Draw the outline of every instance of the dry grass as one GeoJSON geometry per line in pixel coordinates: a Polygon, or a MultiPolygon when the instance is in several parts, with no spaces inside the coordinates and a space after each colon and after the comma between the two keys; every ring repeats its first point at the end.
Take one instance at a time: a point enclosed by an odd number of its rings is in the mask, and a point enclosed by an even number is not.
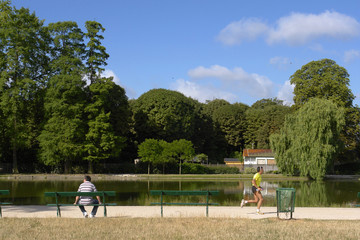
{"type": "Polygon", "coordinates": [[[360,239],[360,221],[326,221],[304,220],[293,220],[289,221],[274,219],[253,220],[247,219],[191,218],[154,218],[150,219],[144,218],[108,218],[86,219],[68,219],[64,218],[60,219],[53,218],[45,219],[34,219],[2,218],[0,221],[0,235],[1,239],[110,239],[153,239],[160,240],[164,239],[168,240],[177,239],[360,239]]]}

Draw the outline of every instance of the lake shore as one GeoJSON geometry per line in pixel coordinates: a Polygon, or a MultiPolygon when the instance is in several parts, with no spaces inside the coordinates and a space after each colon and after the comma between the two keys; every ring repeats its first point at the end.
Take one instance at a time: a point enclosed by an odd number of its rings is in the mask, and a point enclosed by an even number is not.
{"type": "MultiPolygon", "coordinates": [[[[241,179],[251,179],[253,176],[253,174],[185,174],[181,175],[175,174],[149,174],[151,175],[143,174],[89,174],[93,180],[151,180],[182,180],[193,179],[200,180],[217,179],[215,180],[228,179],[232,180],[241,179]]],[[[23,181],[40,180],[38,181],[50,180],[54,181],[59,180],[63,181],[70,180],[82,180],[85,174],[2,174],[0,176],[0,180],[18,180],[23,181]]],[[[272,179],[281,180],[304,181],[310,180],[306,177],[292,176],[286,176],[279,174],[268,174],[264,173],[263,176],[263,180],[274,180],[272,179]]],[[[360,175],[326,175],[325,180],[360,180],[360,175]]]]}
{"type": "MultiPolygon", "coordinates": [[[[165,180],[169,179],[174,180],[180,179],[178,180],[195,179],[200,180],[215,179],[219,180],[220,179],[251,179],[253,176],[253,174],[185,174],[181,175],[175,174],[149,174],[151,175],[143,174],[4,174],[0,176],[0,180],[21,180],[25,181],[38,180],[59,180],[63,181],[68,180],[82,180],[85,175],[90,175],[93,180],[149,180],[147,179],[156,180],[165,180]]],[[[287,180],[309,180],[305,177],[289,176],[284,176],[280,174],[264,174],[263,177],[264,180],[270,179],[287,180]]]]}

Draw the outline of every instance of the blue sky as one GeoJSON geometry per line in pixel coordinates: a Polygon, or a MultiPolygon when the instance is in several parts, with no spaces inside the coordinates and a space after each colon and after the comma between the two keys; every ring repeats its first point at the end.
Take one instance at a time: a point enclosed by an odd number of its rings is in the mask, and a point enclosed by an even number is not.
{"type": "Polygon", "coordinates": [[[288,104],[292,104],[292,87],[289,82],[289,77],[302,66],[310,61],[329,58],[346,68],[350,76],[350,88],[356,97],[354,104],[360,105],[360,0],[318,0],[288,1],[190,0],[71,0],[12,0],[15,6],[28,8],[47,23],[61,21],[76,21],[82,29],[86,20],[94,20],[100,22],[106,30],[103,34],[105,38],[103,43],[110,55],[104,75],[112,75],[117,83],[125,88],[127,95],[130,99],[137,98],[142,94],[154,88],[164,88],[178,91],[201,102],[218,98],[224,99],[232,103],[239,102],[250,105],[263,98],[277,98],[283,100],[288,104]]]}

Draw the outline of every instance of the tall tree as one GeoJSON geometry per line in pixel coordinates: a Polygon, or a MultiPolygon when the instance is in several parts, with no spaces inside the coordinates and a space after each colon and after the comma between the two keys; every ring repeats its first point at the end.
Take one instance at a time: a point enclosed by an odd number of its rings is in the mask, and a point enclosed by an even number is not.
{"type": "Polygon", "coordinates": [[[42,132],[39,137],[41,150],[40,155],[42,161],[48,165],[57,165],[63,163],[65,173],[70,173],[72,163],[83,155],[83,148],[86,125],[84,123],[84,110],[86,99],[84,87],[86,83],[83,79],[84,67],[81,60],[84,51],[83,34],[75,22],[57,22],[49,25],[48,29],[53,39],[52,60],[51,65],[54,76],[50,79],[48,88],[46,94],[45,110],[46,110],[47,121],[42,132]]]}
{"type": "Polygon", "coordinates": [[[85,109],[87,116],[88,126],[88,130],[85,137],[86,141],[85,149],[86,151],[85,160],[89,161],[89,167],[88,172],[93,173],[93,163],[108,158],[117,156],[124,147],[129,126],[128,125],[130,113],[124,89],[114,83],[111,78],[102,78],[97,80],[89,86],[90,99],[85,109]]]}
{"type": "Polygon", "coordinates": [[[186,97],[182,94],[178,92],[162,89],[153,89],[142,95],[132,104],[133,116],[135,122],[134,127],[137,136],[137,140],[141,142],[148,138],[162,139],[169,142],[178,139],[186,139],[190,140],[194,137],[195,131],[195,121],[196,117],[195,108],[195,104],[193,100],[186,97]]]}
{"type": "Polygon", "coordinates": [[[94,83],[98,79],[99,79],[103,70],[103,67],[107,65],[106,61],[109,56],[106,51],[106,49],[101,42],[104,38],[100,33],[105,31],[105,28],[99,23],[95,21],[86,21],[85,26],[87,31],[85,35],[89,40],[86,45],[86,54],[85,52],[86,61],[87,75],[91,83],[94,83]]]}
{"type": "Polygon", "coordinates": [[[93,163],[111,157],[117,156],[123,148],[128,134],[129,109],[124,89],[114,83],[112,78],[102,78],[100,74],[104,71],[103,67],[107,65],[106,61],[109,56],[106,51],[106,49],[102,44],[103,37],[100,33],[105,31],[101,24],[95,21],[88,21],[85,23],[86,31],[85,36],[88,40],[85,51],[85,57],[86,75],[90,82],[88,89],[88,102],[85,110],[87,115],[88,129],[86,136],[86,143],[85,147],[86,151],[85,159],[89,164],[88,172],[93,173],[93,163]]]}
{"type": "Polygon", "coordinates": [[[218,109],[224,106],[232,105],[230,103],[225,100],[221,99],[215,99],[211,101],[206,101],[205,105],[204,103],[203,111],[204,113],[210,116],[213,116],[213,113],[218,109]]]}
{"type": "Polygon", "coordinates": [[[283,105],[282,101],[275,99],[263,99],[254,103],[246,112],[246,132],[244,133],[245,143],[247,148],[270,148],[270,142],[269,138],[271,134],[279,132],[283,125],[286,115],[290,113],[290,107],[283,105]]]}
{"type": "Polygon", "coordinates": [[[307,176],[319,180],[323,178],[325,174],[333,170],[333,163],[340,151],[341,146],[340,133],[345,124],[344,109],[335,104],[331,100],[319,99],[315,98],[310,100],[300,109],[295,113],[287,116],[284,127],[279,134],[273,134],[270,139],[272,148],[275,153],[278,168],[284,173],[293,174],[298,170],[302,176],[307,176]]]}
{"type": "Polygon", "coordinates": [[[229,155],[233,152],[244,148],[244,134],[246,129],[245,112],[248,108],[248,106],[244,104],[238,103],[229,105],[225,105],[217,109],[213,113],[213,119],[215,126],[219,128],[226,141],[227,145],[227,155],[229,155]]]}
{"type": "Polygon", "coordinates": [[[352,103],[354,96],[349,88],[349,75],[346,69],[336,64],[335,61],[328,59],[324,59],[317,61],[313,61],[303,66],[290,77],[290,82],[295,85],[294,90],[294,103],[296,108],[298,108],[313,98],[322,98],[331,100],[335,103],[342,107],[352,107],[352,103]]]}
{"type": "Polygon", "coordinates": [[[44,80],[47,73],[47,35],[43,27],[43,22],[38,19],[34,13],[30,14],[29,9],[23,8],[17,9],[11,6],[9,1],[0,1],[0,65],[0,86],[1,108],[6,126],[6,135],[9,139],[12,151],[13,173],[18,173],[18,151],[22,149],[29,149],[36,144],[36,137],[34,133],[37,130],[38,114],[41,109],[36,103],[43,103],[38,98],[43,95],[38,93],[44,85],[44,80]]]}
{"type": "MultiPolygon", "coordinates": [[[[308,101],[313,98],[319,98],[332,100],[336,104],[345,108],[346,114],[346,126],[342,133],[342,139],[344,143],[346,152],[351,152],[357,149],[358,153],[357,157],[359,160],[360,130],[360,119],[359,110],[355,107],[353,105],[354,96],[349,87],[350,82],[348,73],[346,69],[340,66],[334,61],[330,59],[322,59],[322,60],[310,62],[294,73],[290,78],[291,83],[295,85],[294,90],[294,108],[298,109],[308,101]]],[[[350,157],[350,161],[354,161],[354,157],[350,157]]],[[[346,162],[346,157],[341,160],[346,162]]],[[[349,154],[343,153],[344,156],[349,154]]]]}

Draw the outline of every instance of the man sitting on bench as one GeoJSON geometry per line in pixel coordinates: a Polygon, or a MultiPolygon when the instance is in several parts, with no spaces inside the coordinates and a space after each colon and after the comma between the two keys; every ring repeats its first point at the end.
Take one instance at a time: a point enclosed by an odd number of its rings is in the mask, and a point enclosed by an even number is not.
{"type": "MultiPolygon", "coordinates": [[[[92,183],[91,182],[91,177],[89,176],[85,176],[82,185],[81,183],[78,189],[78,192],[97,192],[97,190],[94,184],[92,183]]],[[[96,196],[97,200],[89,196],[76,196],[74,204],[77,204],[79,201],[79,204],[83,205],[96,204],[101,204],[101,201],[99,196],[96,196]],[[80,202],[79,200],[80,198],[80,202]]],[[[91,212],[90,217],[91,218],[95,217],[95,216],[97,212],[98,206],[94,206],[91,212]]],[[[79,206],[79,207],[82,212],[84,217],[87,218],[88,216],[88,214],[85,209],[84,206],[79,206]]]]}

